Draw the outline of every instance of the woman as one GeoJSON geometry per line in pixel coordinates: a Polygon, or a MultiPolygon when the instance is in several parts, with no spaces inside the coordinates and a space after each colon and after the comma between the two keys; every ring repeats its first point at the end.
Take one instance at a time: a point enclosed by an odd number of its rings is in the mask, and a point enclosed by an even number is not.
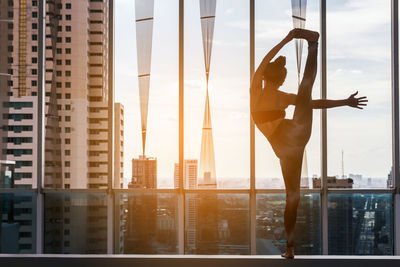
{"type": "Polygon", "coordinates": [[[326,99],[312,100],[312,89],[317,71],[317,58],[319,33],[302,29],[294,29],[265,56],[253,77],[250,92],[250,101],[252,118],[258,128],[269,141],[276,155],[279,159],[286,189],[286,205],[284,215],[284,222],[287,239],[287,247],[285,252],[280,256],[290,259],[294,258],[294,231],[300,194],[300,184],[302,160],[305,147],[309,140],[311,134],[313,109],[322,109],[343,106],[348,106],[361,109],[369,101],[364,97],[356,98],[358,91],[345,100],[330,100],[326,99]],[[294,38],[305,39],[308,43],[308,55],[303,78],[298,89],[298,94],[289,94],[278,90],[285,80],[287,71],[285,67],[286,58],[282,56],[271,62],[280,49],[294,38]],[[293,119],[285,119],[285,109],[290,105],[295,105],[293,119]]]}

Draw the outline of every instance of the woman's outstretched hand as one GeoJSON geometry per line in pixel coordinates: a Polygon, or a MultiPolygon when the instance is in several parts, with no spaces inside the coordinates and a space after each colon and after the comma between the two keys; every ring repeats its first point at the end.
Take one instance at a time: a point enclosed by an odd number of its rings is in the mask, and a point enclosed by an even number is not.
{"type": "Polygon", "coordinates": [[[347,105],[354,108],[363,109],[363,106],[366,106],[368,101],[366,96],[360,97],[355,97],[358,93],[358,91],[352,94],[346,99],[347,105]]]}

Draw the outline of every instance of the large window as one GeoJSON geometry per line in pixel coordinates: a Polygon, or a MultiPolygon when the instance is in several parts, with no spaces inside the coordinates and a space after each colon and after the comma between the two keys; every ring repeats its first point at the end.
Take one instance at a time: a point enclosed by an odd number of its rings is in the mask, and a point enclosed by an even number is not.
{"type": "MultiPolygon", "coordinates": [[[[285,248],[284,211],[286,197],[279,162],[268,142],[251,121],[249,106],[250,77],[267,52],[293,28],[291,1],[255,0],[217,0],[215,14],[202,15],[198,1],[169,0],[155,2],[153,11],[138,19],[135,15],[135,1],[110,0],[74,2],[74,8],[88,11],[85,16],[70,15],[70,21],[62,20],[66,12],[51,1],[26,2],[28,12],[37,12],[39,18],[28,18],[39,25],[35,51],[9,50],[21,40],[18,27],[9,28],[0,20],[0,30],[14,37],[0,51],[0,58],[13,58],[14,61],[0,60],[1,111],[0,118],[0,253],[137,254],[212,254],[277,255],[285,248]],[[208,148],[212,142],[215,170],[201,173],[204,160],[202,152],[205,133],[208,148]],[[213,38],[205,41],[201,26],[204,19],[213,19],[213,38]],[[74,47],[68,55],[56,53],[66,46],[56,38],[72,40],[74,47]],[[212,43],[207,94],[205,52],[212,43]],[[141,51],[149,52],[151,47],[151,67],[142,68],[138,61],[147,58],[141,51]],[[143,103],[143,85],[149,85],[148,102],[143,103]],[[45,13],[56,14],[44,25],[42,18],[45,13]],[[36,58],[38,64],[32,66],[30,58],[36,58]],[[64,37],[63,25],[70,29],[64,37]]],[[[375,2],[352,0],[335,1],[309,0],[307,4],[306,28],[320,31],[318,71],[312,98],[346,98],[356,91],[369,98],[368,106],[363,110],[344,107],[327,111],[313,110],[313,131],[304,159],[296,231],[296,253],[302,255],[399,255],[400,240],[395,238],[400,226],[396,219],[399,209],[398,170],[393,170],[392,164],[398,165],[398,118],[394,111],[398,110],[398,73],[394,72],[398,55],[391,43],[398,44],[398,36],[391,31],[391,12],[398,13],[388,0],[375,2]]],[[[281,90],[296,94],[299,82],[295,45],[291,42],[278,53],[287,57],[287,78],[281,90]]],[[[307,54],[307,43],[303,44],[300,78],[303,73],[307,54]]],[[[285,117],[291,118],[294,110],[292,106],[285,117]]],[[[19,25],[19,15],[13,17],[14,25],[19,25]]],[[[9,6],[7,12],[21,12],[9,6]]]]}

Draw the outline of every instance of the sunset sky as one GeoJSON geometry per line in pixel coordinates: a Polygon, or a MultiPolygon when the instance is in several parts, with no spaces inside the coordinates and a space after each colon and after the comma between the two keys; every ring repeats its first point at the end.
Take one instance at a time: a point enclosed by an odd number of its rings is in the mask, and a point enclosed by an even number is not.
{"type": "MultiPolygon", "coordinates": [[[[327,1],[328,98],[345,98],[358,89],[360,95],[368,95],[369,106],[363,111],[346,107],[328,111],[328,175],[341,174],[341,151],[344,150],[344,172],[361,174],[365,177],[387,177],[391,167],[390,14],[390,1],[355,0],[327,1]]],[[[249,2],[244,0],[218,0],[210,74],[210,99],[215,151],[217,179],[232,177],[248,179],[250,173],[249,122],[249,2]]],[[[158,178],[173,182],[173,169],[178,157],[178,0],[155,0],[151,78],[146,155],[158,158],[158,178]]],[[[134,0],[116,0],[115,89],[116,101],[122,102],[125,107],[125,177],[131,177],[131,159],[141,154],[141,140],[139,98],[137,76],[137,67],[134,0]]],[[[198,0],[185,1],[185,158],[199,158],[206,89],[198,0]]],[[[292,29],[291,1],[257,0],[256,5],[256,62],[257,66],[265,54],[292,29]]],[[[278,160],[264,137],[256,129],[256,183],[263,187],[263,177],[281,177],[278,160]]],[[[309,175],[320,174],[320,112],[315,110],[313,134],[307,149],[309,175]]],[[[281,90],[293,93],[297,92],[297,75],[294,43],[292,42],[279,53],[287,57],[288,76],[281,90]]],[[[306,28],[319,31],[319,0],[308,0],[306,28]]],[[[319,76],[316,77],[313,98],[319,98],[319,76]]],[[[302,54],[305,62],[307,48],[306,43],[302,54]]],[[[291,118],[293,107],[286,115],[291,118]]]]}

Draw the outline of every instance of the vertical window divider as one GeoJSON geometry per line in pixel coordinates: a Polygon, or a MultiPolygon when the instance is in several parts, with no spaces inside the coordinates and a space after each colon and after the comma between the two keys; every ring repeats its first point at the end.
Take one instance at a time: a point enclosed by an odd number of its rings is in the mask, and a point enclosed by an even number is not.
{"type": "Polygon", "coordinates": [[[38,0],[39,7],[39,20],[38,43],[38,85],[37,108],[38,112],[37,121],[37,134],[38,138],[37,147],[37,161],[36,204],[36,253],[41,255],[44,251],[43,249],[44,231],[44,197],[42,189],[43,183],[45,160],[45,152],[44,148],[45,140],[45,129],[44,125],[45,121],[45,85],[44,81],[45,69],[45,55],[44,51],[45,43],[45,14],[45,0],[38,0]]]}
{"type": "MultiPolygon", "coordinates": [[[[250,177],[250,212],[250,254],[255,256],[256,252],[256,203],[255,180],[255,125],[250,114],[250,177]]],[[[251,81],[254,74],[255,62],[255,0],[250,0],[250,36],[250,84],[251,86],[251,81]]],[[[248,112],[250,113],[250,108],[248,112]]]]}
{"type": "Polygon", "coordinates": [[[179,0],[179,187],[177,191],[178,195],[177,203],[178,207],[178,254],[185,254],[185,210],[184,181],[183,183],[184,175],[184,0],[179,0]]]}
{"type": "Polygon", "coordinates": [[[400,255],[400,190],[400,175],[399,146],[399,50],[398,7],[398,0],[391,0],[391,67],[392,111],[392,174],[395,188],[394,197],[394,243],[394,255],[400,255]]]}
{"type": "Polygon", "coordinates": [[[109,35],[108,39],[109,45],[108,51],[109,55],[108,68],[109,69],[108,76],[109,76],[108,83],[108,152],[108,170],[107,193],[107,254],[113,254],[117,251],[114,251],[115,246],[114,244],[115,240],[114,233],[114,216],[116,216],[114,201],[115,201],[113,188],[114,172],[114,92],[114,33],[115,35],[114,26],[114,0],[109,0],[109,10],[108,8],[109,16],[109,35]]]}
{"type": "MultiPolygon", "coordinates": [[[[328,255],[328,199],[327,176],[327,112],[324,108],[321,111],[321,178],[322,182],[320,195],[321,203],[320,207],[321,209],[321,229],[322,245],[322,249],[321,253],[324,255],[328,255]]],[[[321,36],[320,47],[320,81],[321,99],[327,99],[327,78],[326,57],[327,59],[326,46],[326,0],[320,0],[320,32],[321,36]]]]}

